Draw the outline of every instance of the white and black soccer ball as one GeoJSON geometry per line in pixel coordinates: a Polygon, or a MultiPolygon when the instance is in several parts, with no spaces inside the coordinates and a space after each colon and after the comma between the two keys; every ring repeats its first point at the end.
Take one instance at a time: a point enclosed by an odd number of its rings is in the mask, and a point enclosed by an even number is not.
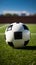
{"type": "Polygon", "coordinates": [[[5,32],[6,42],[7,43],[11,46],[18,47],[22,47],[27,45],[30,39],[30,32],[27,26],[24,24],[20,22],[18,23],[16,22],[11,24],[6,28],[5,32]]]}

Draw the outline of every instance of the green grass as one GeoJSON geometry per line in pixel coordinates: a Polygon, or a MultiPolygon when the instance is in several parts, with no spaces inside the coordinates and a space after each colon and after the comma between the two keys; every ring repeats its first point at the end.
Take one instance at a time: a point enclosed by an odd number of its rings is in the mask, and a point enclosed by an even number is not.
{"type": "MultiPolygon", "coordinates": [[[[0,35],[0,65],[36,65],[36,48],[35,50],[33,49],[34,50],[30,49],[32,50],[27,49],[29,50],[25,49],[17,49],[13,48],[6,44],[4,37],[4,35],[0,35]]],[[[27,46],[36,46],[36,35],[31,35],[31,37],[30,41],[27,46]]],[[[29,28],[30,32],[35,33],[36,33],[36,24],[27,24],[27,25],[29,28]]],[[[0,28],[0,33],[4,33],[5,31],[6,26],[2,28],[0,28]]]]}
{"type": "Polygon", "coordinates": [[[0,27],[4,25],[6,24],[0,24],[0,27]]]}

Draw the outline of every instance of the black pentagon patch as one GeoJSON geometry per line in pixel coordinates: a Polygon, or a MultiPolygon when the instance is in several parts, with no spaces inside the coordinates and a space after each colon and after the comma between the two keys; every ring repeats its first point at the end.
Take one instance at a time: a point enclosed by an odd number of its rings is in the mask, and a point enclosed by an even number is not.
{"type": "Polygon", "coordinates": [[[28,40],[24,42],[24,46],[26,46],[28,44],[29,40],[28,40]]]}
{"type": "Polygon", "coordinates": [[[25,25],[23,25],[24,30],[29,30],[27,26],[25,25]]]}
{"type": "Polygon", "coordinates": [[[17,39],[22,39],[22,32],[14,32],[14,37],[15,41],[17,39]]]}
{"type": "Polygon", "coordinates": [[[13,43],[12,42],[8,42],[8,44],[13,47],[14,47],[13,43]]]}
{"type": "Polygon", "coordinates": [[[9,25],[11,26],[8,26],[7,31],[13,30],[12,29],[13,25],[9,25]]]}

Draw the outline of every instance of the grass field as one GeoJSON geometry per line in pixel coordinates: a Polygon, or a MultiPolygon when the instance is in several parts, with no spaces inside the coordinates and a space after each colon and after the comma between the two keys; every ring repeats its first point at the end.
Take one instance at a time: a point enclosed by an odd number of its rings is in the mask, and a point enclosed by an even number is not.
{"type": "Polygon", "coordinates": [[[7,24],[3,25],[5,24],[1,25],[3,24],[0,24],[0,34],[1,32],[0,36],[0,65],[36,65],[36,24],[26,24],[29,28],[30,32],[32,33],[31,36],[30,42],[29,42],[27,46],[21,49],[17,49],[13,48],[6,44],[4,37],[4,35],[1,35],[1,34],[5,32],[5,28],[7,27],[7,24]],[[34,33],[34,34],[33,35],[33,33],[34,33]]]}

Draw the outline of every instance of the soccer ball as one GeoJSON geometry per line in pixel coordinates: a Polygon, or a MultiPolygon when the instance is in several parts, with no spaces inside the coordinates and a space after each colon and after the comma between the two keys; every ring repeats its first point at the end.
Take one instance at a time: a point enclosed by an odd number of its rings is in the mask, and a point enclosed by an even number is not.
{"type": "Polygon", "coordinates": [[[11,24],[6,28],[5,33],[6,43],[10,45],[10,46],[17,47],[22,47],[27,45],[30,39],[30,32],[27,26],[24,24],[20,22],[18,23],[16,22],[11,24]]]}

